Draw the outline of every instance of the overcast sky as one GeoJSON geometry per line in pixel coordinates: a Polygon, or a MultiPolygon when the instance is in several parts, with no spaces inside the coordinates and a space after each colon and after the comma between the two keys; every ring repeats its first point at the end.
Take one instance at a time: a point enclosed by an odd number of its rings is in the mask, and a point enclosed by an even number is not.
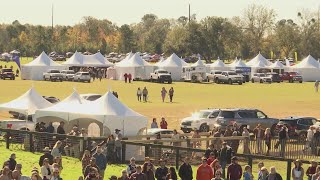
{"type": "Polygon", "coordinates": [[[249,5],[253,3],[263,5],[274,9],[278,15],[278,19],[295,19],[298,12],[302,9],[309,9],[313,11],[317,11],[320,4],[320,0],[84,0],[1,0],[0,19],[0,23],[10,23],[17,19],[23,24],[25,23],[47,25],[51,25],[51,6],[54,5],[54,24],[67,25],[73,25],[82,21],[82,17],[87,16],[92,16],[96,18],[110,20],[118,25],[135,23],[140,21],[141,17],[145,14],[150,13],[156,14],[160,18],[177,18],[181,16],[188,16],[188,5],[190,2],[192,14],[197,14],[197,20],[209,16],[214,16],[229,17],[242,15],[244,9],[249,5]]]}

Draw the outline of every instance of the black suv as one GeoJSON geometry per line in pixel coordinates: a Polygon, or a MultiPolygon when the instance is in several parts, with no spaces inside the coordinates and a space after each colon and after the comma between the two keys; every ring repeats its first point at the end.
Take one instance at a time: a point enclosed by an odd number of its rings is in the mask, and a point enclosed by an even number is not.
{"type": "Polygon", "coordinates": [[[267,73],[267,76],[271,76],[271,77],[272,82],[277,82],[278,83],[282,82],[282,79],[280,75],[276,73],[267,73]]]}
{"type": "Polygon", "coordinates": [[[285,126],[289,129],[288,130],[289,137],[295,137],[299,139],[301,141],[305,141],[305,140],[307,136],[307,130],[308,130],[310,126],[314,125],[317,121],[317,119],[313,117],[286,117],[288,118],[280,119],[279,122],[276,127],[276,131],[279,132],[282,127],[285,126]]]}
{"type": "Polygon", "coordinates": [[[13,69],[8,68],[4,68],[4,70],[3,68],[0,75],[1,79],[5,80],[6,79],[16,80],[15,79],[15,75],[12,70],[13,69]]]}

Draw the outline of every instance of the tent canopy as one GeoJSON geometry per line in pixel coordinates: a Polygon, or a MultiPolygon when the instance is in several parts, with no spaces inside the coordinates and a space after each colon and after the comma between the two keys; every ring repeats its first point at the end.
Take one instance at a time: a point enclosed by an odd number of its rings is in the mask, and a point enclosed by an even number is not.
{"type": "Polygon", "coordinates": [[[307,56],[307,57],[302,60],[299,64],[292,66],[294,68],[319,68],[319,62],[316,60],[310,55],[307,56]]]}
{"type": "Polygon", "coordinates": [[[141,56],[136,53],[137,54],[135,54],[130,57],[131,54],[130,53],[127,57],[130,59],[125,59],[116,64],[116,66],[121,67],[136,67],[147,66],[151,66],[151,64],[150,64],[141,58],[141,56]]]}
{"type": "Polygon", "coordinates": [[[106,59],[100,52],[98,52],[92,55],[83,55],[76,51],[73,55],[73,56],[69,58],[66,62],[62,63],[65,65],[71,66],[88,67],[109,67],[114,65],[106,59]]]}
{"type": "Polygon", "coordinates": [[[279,61],[277,59],[277,61],[273,63],[273,64],[269,66],[269,68],[274,69],[284,69],[285,66],[279,61]]]}
{"type": "Polygon", "coordinates": [[[53,61],[45,52],[42,52],[37,58],[27,64],[23,65],[26,66],[47,66],[58,67],[62,67],[62,65],[53,61]]]}
{"type": "Polygon", "coordinates": [[[198,60],[198,61],[191,65],[191,67],[205,67],[205,65],[201,59],[198,60]]]}
{"type": "Polygon", "coordinates": [[[39,94],[36,91],[33,87],[32,88],[22,95],[16,99],[6,103],[0,105],[0,110],[13,111],[14,111],[18,112],[22,114],[26,114],[30,115],[35,113],[36,110],[46,108],[52,106],[52,104],[45,99],[39,94]]]}
{"type": "Polygon", "coordinates": [[[240,59],[238,60],[237,58],[233,63],[229,64],[229,67],[249,67],[240,59]]]}
{"type": "Polygon", "coordinates": [[[187,63],[176,55],[174,52],[173,54],[157,66],[162,67],[180,67],[182,68],[184,66],[188,66],[188,63],[187,63]]]}
{"type": "Polygon", "coordinates": [[[264,64],[264,67],[267,66],[271,65],[272,63],[266,59],[266,58],[261,55],[259,51],[259,54],[248,62],[247,61],[247,65],[253,67],[257,65],[258,64],[264,64]]]}
{"type": "Polygon", "coordinates": [[[225,67],[225,65],[218,57],[218,61],[217,59],[214,63],[210,64],[210,67],[225,67]]]}

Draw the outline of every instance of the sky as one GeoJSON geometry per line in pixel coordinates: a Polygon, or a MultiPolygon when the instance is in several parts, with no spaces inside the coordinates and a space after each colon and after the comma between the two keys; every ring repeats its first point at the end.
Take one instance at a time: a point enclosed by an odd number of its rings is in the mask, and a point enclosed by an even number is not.
{"type": "Polygon", "coordinates": [[[107,19],[119,25],[126,24],[136,23],[140,22],[142,16],[148,13],[152,13],[156,15],[160,18],[177,18],[181,16],[188,16],[188,4],[191,3],[191,14],[197,14],[197,19],[201,19],[207,16],[217,16],[229,18],[235,16],[241,16],[245,8],[252,4],[264,5],[275,10],[277,14],[277,19],[296,19],[297,13],[303,9],[308,9],[316,12],[320,6],[320,0],[84,0],[0,0],[1,4],[0,17],[0,23],[11,23],[16,20],[23,24],[28,23],[38,25],[51,25],[51,9],[52,3],[54,8],[54,25],[73,25],[82,22],[84,16],[92,16],[99,19],[107,19]]]}

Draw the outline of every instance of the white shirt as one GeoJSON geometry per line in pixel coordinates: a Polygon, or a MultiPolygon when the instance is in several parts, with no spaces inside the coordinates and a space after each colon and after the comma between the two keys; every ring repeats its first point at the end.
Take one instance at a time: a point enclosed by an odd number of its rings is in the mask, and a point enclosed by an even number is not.
{"type": "Polygon", "coordinates": [[[314,136],[314,132],[310,129],[308,129],[307,134],[307,141],[312,141],[312,139],[314,136]]]}

